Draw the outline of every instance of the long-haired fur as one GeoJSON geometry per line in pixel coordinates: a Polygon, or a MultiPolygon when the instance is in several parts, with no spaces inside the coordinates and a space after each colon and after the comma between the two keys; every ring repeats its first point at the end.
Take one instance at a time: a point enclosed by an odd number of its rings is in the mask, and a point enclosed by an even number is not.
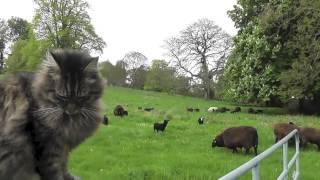
{"type": "MultiPolygon", "coordinates": [[[[30,147],[30,152],[28,152],[30,165],[29,169],[34,170],[32,177],[22,178],[28,180],[38,176],[43,180],[70,180],[75,179],[67,171],[68,153],[93,133],[101,122],[102,118],[100,114],[100,100],[103,90],[102,80],[99,75],[97,67],[97,58],[92,58],[87,54],[79,51],[71,50],[56,50],[47,54],[38,72],[34,74],[21,74],[14,76],[10,82],[15,85],[0,84],[0,91],[6,91],[6,95],[0,95],[0,125],[4,125],[0,129],[0,135],[7,132],[6,136],[0,136],[0,143],[6,139],[10,139],[15,133],[17,137],[26,138],[20,142],[30,147]],[[14,105],[19,103],[19,107],[14,105]]],[[[0,152],[0,179],[13,179],[14,175],[4,168],[6,164],[0,152]]],[[[3,149],[9,152],[14,150],[9,146],[3,146],[3,149]]],[[[21,168],[15,166],[12,171],[21,168]]],[[[18,146],[20,143],[12,143],[18,146]]]]}

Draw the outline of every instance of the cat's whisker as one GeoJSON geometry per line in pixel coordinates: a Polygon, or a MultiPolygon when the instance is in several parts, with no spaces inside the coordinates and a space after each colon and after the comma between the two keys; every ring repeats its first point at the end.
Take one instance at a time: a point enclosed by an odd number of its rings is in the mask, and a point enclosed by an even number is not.
{"type": "Polygon", "coordinates": [[[83,114],[85,113],[81,111],[80,114],[85,120],[87,118],[85,114],[83,114]]]}
{"type": "Polygon", "coordinates": [[[84,119],[88,119],[88,116],[86,112],[85,111],[81,111],[81,113],[84,117],[84,119]]]}
{"type": "MultiPolygon", "coordinates": [[[[48,118],[53,119],[49,116],[53,115],[54,119],[59,118],[62,116],[60,115],[59,115],[56,113],[60,111],[61,113],[62,111],[63,110],[58,107],[53,107],[51,108],[42,108],[36,111],[35,112],[35,113],[37,117],[42,119],[44,118],[48,118]]],[[[59,114],[61,114],[60,112],[59,114]]]]}
{"type": "Polygon", "coordinates": [[[96,115],[96,112],[94,111],[86,108],[82,108],[82,111],[87,114],[87,117],[91,119],[95,119],[96,117],[95,113],[96,115]]]}
{"type": "Polygon", "coordinates": [[[93,107],[87,107],[85,106],[81,108],[88,110],[97,112],[95,111],[97,111],[97,108],[93,107]]]}

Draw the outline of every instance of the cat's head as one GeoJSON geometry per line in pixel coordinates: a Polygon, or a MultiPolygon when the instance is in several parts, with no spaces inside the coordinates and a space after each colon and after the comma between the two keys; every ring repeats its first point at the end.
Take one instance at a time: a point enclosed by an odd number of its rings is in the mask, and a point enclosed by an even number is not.
{"type": "Polygon", "coordinates": [[[56,115],[61,115],[61,114],[69,116],[86,115],[89,113],[82,111],[88,111],[97,109],[98,105],[98,101],[103,92],[102,80],[99,74],[97,64],[99,58],[93,57],[86,53],[78,50],[65,50],[59,49],[47,53],[46,57],[41,66],[38,73],[36,74],[34,83],[33,84],[33,90],[40,109],[42,109],[46,112],[56,113],[56,115]],[[46,111],[51,109],[53,111],[46,111]]]}

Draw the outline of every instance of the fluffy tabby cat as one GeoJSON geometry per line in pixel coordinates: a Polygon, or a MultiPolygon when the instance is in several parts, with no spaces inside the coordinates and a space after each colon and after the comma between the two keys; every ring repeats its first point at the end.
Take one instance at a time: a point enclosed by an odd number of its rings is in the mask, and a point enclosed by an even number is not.
{"type": "Polygon", "coordinates": [[[0,180],[68,180],[79,179],[69,174],[67,168],[68,155],[70,151],[92,134],[97,128],[102,118],[99,112],[99,100],[103,91],[102,81],[98,73],[97,64],[97,58],[92,58],[88,54],[74,50],[55,50],[48,54],[38,72],[34,74],[28,73],[23,73],[17,74],[4,81],[0,82],[0,180]]]}

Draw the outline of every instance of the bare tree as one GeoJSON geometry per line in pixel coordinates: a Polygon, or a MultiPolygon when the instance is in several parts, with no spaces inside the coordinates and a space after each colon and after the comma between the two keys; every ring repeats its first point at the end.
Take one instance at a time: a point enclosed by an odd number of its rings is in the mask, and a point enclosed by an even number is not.
{"type": "Polygon", "coordinates": [[[212,88],[213,80],[217,80],[219,76],[223,74],[223,72],[226,60],[230,52],[232,44],[232,37],[222,30],[219,26],[215,25],[213,21],[206,19],[201,19],[187,27],[185,30],[181,31],[179,35],[171,38],[165,41],[165,47],[168,51],[168,54],[171,58],[171,63],[179,69],[183,73],[187,74],[193,78],[201,81],[201,85],[205,92],[204,97],[209,99],[212,95],[212,88]]]}
{"type": "Polygon", "coordinates": [[[129,81],[132,86],[134,83],[133,81],[137,80],[135,76],[139,74],[138,72],[139,72],[147,67],[147,57],[141,53],[139,52],[134,51],[127,53],[122,60],[125,62],[126,66],[126,70],[128,74],[128,81],[129,81]]]}
{"type": "Polygon", "coordinates": [[[147,61],[147,57],[141,53],[139,52],[134,51],[127,53],[122,60],[127,64],[126,67],[128,70],[135,69],[136,69],[142,66],[145,66],[147,61]]]}

